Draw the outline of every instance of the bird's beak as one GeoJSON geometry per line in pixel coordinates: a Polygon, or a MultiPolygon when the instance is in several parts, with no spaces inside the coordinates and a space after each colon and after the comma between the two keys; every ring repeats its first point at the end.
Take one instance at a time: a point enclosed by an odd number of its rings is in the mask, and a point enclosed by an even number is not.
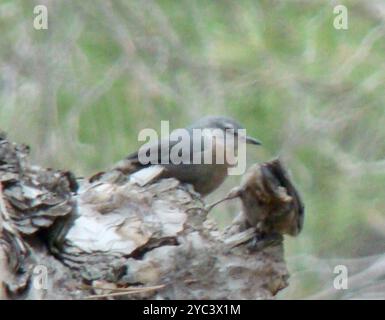
{"type": "Polygon", "coordinates": [[[262,145],[262,143],[258,140],[252,137],[248,136],[246,136],[246,140],[245,138],[247,144],[258,145],[262,145]]]}

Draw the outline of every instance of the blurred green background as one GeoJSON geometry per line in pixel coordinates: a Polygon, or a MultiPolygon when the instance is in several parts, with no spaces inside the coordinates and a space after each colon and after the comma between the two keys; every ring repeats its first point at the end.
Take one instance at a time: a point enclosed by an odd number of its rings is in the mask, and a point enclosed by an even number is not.
{"type": "MultiPolygon", "coordinates": [[[[15,141],[31,145],[33,162],[48,167],[71,169],[79,176],[85,176],[108,167],[138,147],[137,134],[141,128],[160,128],[160,120],[170,120],[173,128],[183,126],[204,115],[217,114],[232,116],[244,124],[250,134],[263,140],[263,148],[248,150],[249,165],[257,161],[264,161],[278,155],[284,160],[304,198],[306,213],[304,229],[298,238],[288,238],[285,244],[287,261],[292,275],[289,287],[279,294],[279,298],[308,298],[385,297],[384,277],[380,272],[373,275],[370,268],[381,259],[385,248],[385,93],[385,1],[379,1],[213,1],[183,1],[63,0],[42,1],[0,0],[0,127],[15,141]],[[350,272],[362,276],[346,291],[332,290],[334,265],[347,264],[350,272]],[[48,30],[34,30],[33,25],[33,7],[44,3],[48,8],[48,30]],[[336,30],[333,26],[333,7],[344,3],[348,9],[348,30],[336,30]]],[[[239,203],[234,201],[218,207],[213,215],[223,227],[239,209],[239,203]]],[[[208,200],[217,199],[238,182],[240,177],[233,177],[208,200]]]]}

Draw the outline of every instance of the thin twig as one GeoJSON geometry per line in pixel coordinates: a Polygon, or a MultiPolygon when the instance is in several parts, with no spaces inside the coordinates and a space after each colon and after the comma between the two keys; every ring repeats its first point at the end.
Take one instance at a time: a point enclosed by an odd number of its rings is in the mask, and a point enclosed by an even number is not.
{"type": "MultiPolygon", "coordinates": [[[[112,288],[94,285],[88,285],[84,284],[79,287],[77,287],[81,290],[86,290],[93,289],[110,291],[123,292],[132,291],[136,291],[141,290],[145,291],[149,288],[154,288],[152,287],[135,287],[117,288],[112,288]]],[[[163,285],[157,285],[160,286],[165,286],[163,285]]]]}
{"type": "Polygon", "coordinates": [[[97,288],[95,289],[109,290],[113,291],[117,289],[122,289],[126,291],[119,292],[115,292],[106,294],[92,295],[85,298],[86,299],[93,299],[111,297],[122,296],[131,294],[140,293],[156,290],[158,290],[163,288],[167,285],[162,284],[157,286],[147,287],[130,288],[128,288],[132,290],[129,290],[121,288],[112,289],[110,288],[97,288]]]}

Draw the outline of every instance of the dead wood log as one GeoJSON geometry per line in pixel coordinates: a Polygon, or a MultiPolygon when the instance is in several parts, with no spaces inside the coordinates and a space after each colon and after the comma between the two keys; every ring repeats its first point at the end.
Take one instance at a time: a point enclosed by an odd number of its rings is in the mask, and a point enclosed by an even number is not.
{"type": "MultiPolygon", "coordinates": [[[[28,161],[28,148],[11,142],[2,133],[0,140],[0,292],[1,298],[34,299],[82,299],[86,298],[153,299],[260,299],[271,298],[280,290],[288,286],[288,273],[284,260],[282,236],[278,241],[261,244],[271,229],[261,228],[262,221],[272,221],[261,218],[255,226],[247,222],[255,206],[249,204],[246,212],[239,217],[222,233],[207,216],[208,212],[201,198],[190,186],[181,184],[176,179],[165,179],[143,186],[119,172],[113,171],[103,175],[103,179],[91,182],[77,179],[68,171],[46,169],[31,165],[28,161]]],[[[236,194],[244,201],[244,195],[251,192],[259,218],[279,212],[279,217],[290,215],[303,216],[303,209],[297,192],[286,175],[284,182],[275,171],[256,165],[251,169],[259,174],[249,175],[243,184],[253,189],[236,194]]]]}

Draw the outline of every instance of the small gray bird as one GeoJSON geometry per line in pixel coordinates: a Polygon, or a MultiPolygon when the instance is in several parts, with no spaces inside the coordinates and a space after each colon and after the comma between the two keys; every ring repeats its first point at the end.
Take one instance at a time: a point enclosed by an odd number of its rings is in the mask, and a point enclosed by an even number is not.
{"type": "MultiPolygon", "coordinates": [[[[244,128],[236,121],[230,118],[222,116],[209,116],[201,119],[186,128],[190,138],[190,145],[185,147],[190,147],[190,161],[181,162],[180,164],[161,164],[161,157],[162,153],[170,154],[170,151],[178,142],[169,139],[167,148],[159,141],[148,147],[148,150],[158,149],[157,158],[158,162],[162,168],[162,172],[158,178],[168,178],[173,177],[184,183],[192,184],[195,191],[204,196],[210,193],[220,186],[227,176],[229,167],[231,167],[230,161],[224,160],[223,163],[216,163],[215,159],[216,152],[226,151],[220,148],[229,148],[229,134],[233,135],[234,143],[232,146],[235,150],[234,155],[238,147],[238,131],[244,128]],[[212,150],[205,149],[204,138],[193,136],[193,129],[208,129],[209,135],[215,128],[218,133],[218,129],[222,131],[224,139],[214,139],[211,146],[212,150]],[[213,162],[209,164],[203,162],[205,152],[212,152],[213,156],[213,162]],[[201,163],[197,164],[192,161],[194,156],[203,159],[201,163]],[[202,139],[199,147],[194,143],[194,139],[202,139]]],[[[153,166],[153,164],[142,164],[139,160],[138,151],[128,156],[114,167],[115,170],[119,170],[125,174],[131,174],[145,167],[153,166]]],[[[260,145],[260,141],[247,135],[242,142],[247,144],[260,145]]]]}

